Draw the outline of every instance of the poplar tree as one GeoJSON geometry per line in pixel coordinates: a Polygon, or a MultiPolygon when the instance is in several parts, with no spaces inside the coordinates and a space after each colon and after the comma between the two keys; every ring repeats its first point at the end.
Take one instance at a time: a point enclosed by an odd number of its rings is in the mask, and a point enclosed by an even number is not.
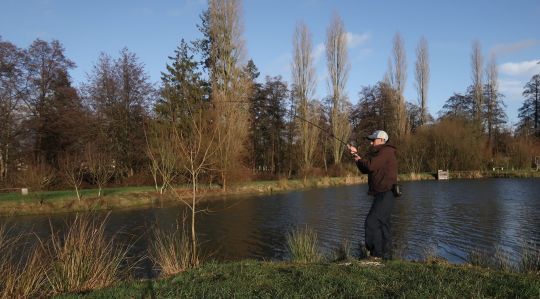
{"type": "Polygon", "coordinates": [[[207,32],[209,36],[209,70],[211,89],[211,99],[213,107],[213,122],[217,129],[218,154],[216,163],[220,171],[222,188],[226,189],[230,177],[242,170],[246,150],[249,122],[249,95],[251,87],[251,81],[243,70],[244,50],[244,43],[242,35],[241,6],[241,0],[209,0],[209,7],[207,32]]]}
{"type": "MultiPolygon", "coordinates": [[[[345,93],[350,67],[348,56],[346,34],[343,22],[338,15],[334,15],[330,25],[327,30],[326,49],[327,65],[329,77],[329,84],[331,92],[330,96],[331,102],[330,113],[331,131],[333,135],[342,140],[348,140],[351,130],[349,122],[349,116],[350,104],[345,93]]],[[[338,139],[331,139],[331,148],[334,164],[340,164],[345,146],[338,139]]]]}
{"type": "Polygon", "coordinates": [[[308,122],[317,123],[316,114],[313,108],[314,106],[312,103],[316,85],[315,70],[313,66],[312,45],[311,36],[306,25],[300,22],[296,28],[293,41],[292,81],[293,79],[292,95],[295,102],[295,109],[298,116],[296,119],[299,133],[299,138],[300,148],[304,170],[310,169],[313,165],[312,161],[318,140],[319,134],[319,130],[308,122]]]}

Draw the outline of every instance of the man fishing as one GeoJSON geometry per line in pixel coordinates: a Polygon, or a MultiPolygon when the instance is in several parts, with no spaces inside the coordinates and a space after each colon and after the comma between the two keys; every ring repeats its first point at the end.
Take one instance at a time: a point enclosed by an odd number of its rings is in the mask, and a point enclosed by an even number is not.
{"type": "Polygon", "coordinates": [[[370,142],[373,147],[373,154],[365,158],[359,156],[356,146],[346,145],[353,156],[359,170],[363,173],[368,175],[368,194],[374,196],[373,202],[365,221],[365,244],[372,257],[386,259],[391,259],[391,251],[392,245],[390,227],[390,219],[391,213],[394,203],[394,197],[392,193],[392,189],[397,183],[397,169],[396,148],[388,143],[388,134],[384,131],[378,130],[366,137],[370,142]]]}

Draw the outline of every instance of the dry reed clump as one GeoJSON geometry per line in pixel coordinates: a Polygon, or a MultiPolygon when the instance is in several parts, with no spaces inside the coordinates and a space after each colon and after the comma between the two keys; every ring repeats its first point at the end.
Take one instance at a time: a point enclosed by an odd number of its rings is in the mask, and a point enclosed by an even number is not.
{"type": "Polygon", "coordinates": [[[21,236],[12,237],[8,236],[8,230],[5,225],[0,225],[0,298],[21,298],[42,297],[46,294],[45,285],[46,280],[45,273],[46,270],[42,255],[42,247],[34,247],[27,259],[15,258],[15,250],[20,248],[21,236]]]}
{"type": "Polygon", "coordinates": [[[291,232],[287,235],[286,242],[288,251],[290,255],[292,261],[296,262],[305,263],[320,262],[322,259],[322,255],[319,251],[318,246],[318,240],[316,232],[310,228],[306,227],[303,229],[296,229],[291,232]]]}
{"type": "Polygon", "coordinates": [[[63,235],[53,232],[51,239],[45,246],[48,260],[50,264],[47,274],[47,280],[52,294],[75,292],[81,292],[106,287],[117,281],[121,273],[121,264],[127,256],[128,247],[114,247],[114,236],[107,241],[105,234],[105,226],[107,217],[92,217],[92,215],[77,215],[63,235]]]}
{"type": "Polygon", "coordinates": [[[155,227],[153,233],[154,237],[154,241],[149,249],[149,254],[150,258],[161,270],[162,274],[167,275],[173,275],[185,271],[191,267],[192,257],[192,249],[189,237],[187,232],[182,225],[181,229],[178,225],[173,232],[168,233],[155,227]]]}

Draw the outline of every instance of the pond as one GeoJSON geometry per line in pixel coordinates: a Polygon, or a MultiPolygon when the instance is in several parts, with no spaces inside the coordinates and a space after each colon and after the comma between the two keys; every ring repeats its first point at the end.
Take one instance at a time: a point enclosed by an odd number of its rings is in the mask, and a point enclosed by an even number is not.
{"type": "MultiPolygon", "coordinates": [[[[479,179],[473,180],[426,181],[403,182],[404,195],[396,201],[392,217],[392,230],[395,253],[405,259],[422,259],[428,251],[453,263],[464,263],[472,251],[477,250],[491,254],[502,252],[516,263],[524,249],[538,250],[540,246],[540,179],[479,179]]],[[[200,204],[206,210],[197,216],[197,229],[202,250],[207,257],[220,260],[253,259],[282,260],[288,258],[285,246],[287,233],[296,228],[311,227],[317,232],[320,248],[329,256],[346,240],[356,254],[364,237],[364,220],[369,210],[372,198],[366,194],[367,185],[348,186],[297,191],[272,195],[230,198],[200,204]]],[[[181,223],[187,208],[181,204],[170,204],[166,206],[132,210],[116,210],[109,215],[106,228],[109,235],[117,234],[119,242],[125,241],[134,242],[130,253],[135,256],[144,256],[151,241],[151,228],[155,226],[168,230],[181,223]]],[[[69,213],[49,216],[27,216],[0,219],[11,224],[17,234],[32,232],[41,237],[48,237],[52,228],[58,229],[74,216],[69,213]]]]}

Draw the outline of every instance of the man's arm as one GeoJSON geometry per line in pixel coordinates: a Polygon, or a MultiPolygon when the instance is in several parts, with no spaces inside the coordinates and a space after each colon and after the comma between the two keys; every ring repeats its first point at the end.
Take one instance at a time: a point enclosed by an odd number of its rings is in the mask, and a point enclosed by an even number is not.
{"type": "Polygon", "coordinates": [[[356,163],[358,167],[363,173],[367,173],[375,171],[380,169],[383,168],[386,161],[385,157],[380,153],[385,149],[381,149],[376,155],[368,159],[361,159],[356,161],[356,163]]]}
{"type": "Polygon", "coordinates": [[[359,162],[363,161],[362,157],[358,155],[358,153],[356,147],[349,145],[347,145],[348,149],[349,149],[351,154],[353,157],[358,168],[362,173],[367,174],[369,173],[369,169],[367,168],[361,163],[359,162]]]}

